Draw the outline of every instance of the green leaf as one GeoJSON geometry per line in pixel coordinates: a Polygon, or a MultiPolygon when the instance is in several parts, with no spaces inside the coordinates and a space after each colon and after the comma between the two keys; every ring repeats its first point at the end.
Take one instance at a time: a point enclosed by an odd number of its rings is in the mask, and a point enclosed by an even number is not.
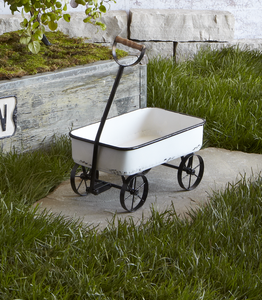
{"type": "Polygon", "coordinates": [[[96,23],[95,21],[95,25],[100,26],[102,30],[105,30],[106,29],[106,25],[103,23],[97,21],[96,23]]]}
{"type": "Polygon", "coordinates": [[[39,29],[37,30],[36,31],[33,35],[33,37],[37,40],[41,41],[43,37],[43,32],[39,29]]]}
{"type": "Polygon", "coordinates": [[[52,12],[48,13],[48,14],[50,18],[51,22],[53,22],[57,20],[57,17],[55,13],[52,12]]]}
{"type": "Polygon", "coordinates": [[[45,34],[45,26],[41,24],[40,24],[39,28],[43,34],[44,32],[45,34]]]}
{"type": "Polygon", "coordinates": [[[86,15],[90,15],[89,14],[92,10],[92,8],[90,7],[86,9],[85,12],[86,15]]]}
{"type": "Polygon", "coordinates": [[[99,18],[101,16],[101,12],[95,11],[94,10],[91,14],[92,18],[95,19],[99,18]]]}
{"type": "Polygon", "coordinates": [[[56,9],[54,13],[56,16],[56,20],[59,20],[61,18],[62,10],[63,9],[56,9]]]}
{"type": "Polygon", "coordinates": [[[12,4],[10,7],[10,10],[13,12],[18,11],[17,6],[16,4],[12,4]]]}
{"type": "Polygon", "coordinates": [[[40,50],[40,45],[39,41],[32,41],[34,42],[30,42],[28,45],[29,50],[34,54],[37,54],[40,50]]]}
{"type": "Polygon", "coordinates": [[[39,22],[34,22],[32,28],[32,30],[36,29],[39,25],[39,22]]]}
{"type": "Polygon", "coordinates": [[[47,1],[45,5],[47,7],[45,8],[50,8],[52,5],[53,4],[49,1],[47,1]]]}
{"type": "Polygon", "coordinates": [[[84,5],[85,7],[86,3],[84,0],[76,0],[74,1],[78,4],[84,5]]]}
{"type": "Polygon", "coordinates": [[[23,44],[27,45],[30,41],[31,39],[31,37],[21,37],[20,39],[20,43],[23,44]]]}
{"type": "Polygon", "coordinates": [[[51,19],[50,19],[49,15],[45,14],[44,13],[41,17],[41,20],[42,24],[47,25],[48,23],[48,21],[49,23],[51,19]]]}
{"type": "Polygon", "coordinates": [[[86,23],[92,23],[91,20],[93,18],[90,17],[88,17],[84,19],[83,22],[86,23]]]}
{"type": "Polygon", "coordinates": [[[41,3],[38,1],[36,1],[34,7],[37,8],[41,8],[41,3]]]}
{"type": "Polygon", "coordinates": [[[51,31],[53,31],[57,29],[58,25],[56,22],[52,21],[50,21],[49,23],[48,21],[48,26],[51,31]]]}
{"type": "Polygon", "coordinates": [[[36,20],[35,14],[34,16],[33,14],[29,20],[29,23],[31,23],[35,20],[36,20]]]}
{"type": "Polygon", "coordinates": [[[70,17],[71,19],[70,14],[63,14],[63,18],[66,22],[70,22],[70,17]]]}
{"type": "Polygon", "coordinates": [[[57,8],[61,8],[62,7],[62,3],[60,2],[56,2],[55,4],[57,8]]]}
{"type": "Polygon", "coordinates": [[[21,12],[21,16],[25,19],[24,13],[24,9],[22,8],[21,12]]]}
{"type": "Polygon", "coordinates": [[[38,10],[34,10],[33,16],[34,14],[34,16],[36,20],[39,14],[39,11],[38,10]]]}
{"type": "MultiPolygon", "coordinates": [[[[27,3],[24,7],[24,11],[27,13],[29,13],[31,10],[31,6],[27,3]]],[[[10,9],[11,9],[11,8],[10,7],[10,9]]]]}
{"type": "Polygon", "coordinates": [[[106,13],[106,7],[105,6],[101,4],[99,8],[99,9],[102,13],[106,13]]]}
{"type": "Polygon", "coordinates": [[[21,28],[26,28],[28,24],[28,23],[27,19],[24,19],[23,22],[20,23],[21,28]]]}

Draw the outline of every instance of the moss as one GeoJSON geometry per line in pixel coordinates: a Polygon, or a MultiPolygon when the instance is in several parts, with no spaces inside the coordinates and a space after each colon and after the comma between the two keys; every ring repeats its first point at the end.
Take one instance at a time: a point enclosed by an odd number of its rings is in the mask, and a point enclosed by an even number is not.
{"type": "MultiPolygon", "coordinates": [[[[52,46],[46,46],[42,43],[40,52],[36,55],[29,52],[27,46],[20,44],[21,30],[0,35],[0,80],[10,79],[12,78],[44,72],[53,71],[58,69],[91,63],[96,61],[112,59],[112,53],[110,48],[96,44],[87,43],[81,38],[70,38],[59,31],[46,33],[47,38],[51,42],[52,46]]],[[[123,57],[127,55],[125,51],[118,50],[118,56],[123,57]]]]}

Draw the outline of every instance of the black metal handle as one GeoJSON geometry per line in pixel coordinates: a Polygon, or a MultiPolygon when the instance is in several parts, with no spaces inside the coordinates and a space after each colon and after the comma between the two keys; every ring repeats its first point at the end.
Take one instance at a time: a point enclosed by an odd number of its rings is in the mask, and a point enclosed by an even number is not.
{"type": "Polygon", "coordinates": [[[139,63],[142,59],[144,55],[146,47],[143,45],[138,44],[132,41],[117,36],[115,39],[113,46],[113,56],[115,60],[119,65],[119,69],[113,86],[102,117],[96,136],[94,143],[93,155],[92,162],[91,177],[89,191],[90,192],[94,194],[96,193],[95,187],[96,177],[97,164],[98,158],[98,151],[100,138],[107,118],[109,112],[118,86],[123,73],[125,67],[129,66],[133,66],[139,63]],[[135,62],[128,65],[124,65],[119,63],[117,59],[116,52],[116,45],[117,43],[121,43],[125,45],[138,50],[141,51],[140,55],[136,61],[135,62]]]}
{"type": "Polygon", "coordinates": [[[145,53],[146,47],[133,41],[117,36],[114,41],[112,51],[113,57],[117,64],[124,67],[137,65],[142,59],[145,53]],[[135,49],[140,51],[140,55],[138,57],[136,61],[130,64],[124,65],[119,62],[117,58],[116,51],[116,47],[117,43],[120,43],[131,48],[135,49]]]}

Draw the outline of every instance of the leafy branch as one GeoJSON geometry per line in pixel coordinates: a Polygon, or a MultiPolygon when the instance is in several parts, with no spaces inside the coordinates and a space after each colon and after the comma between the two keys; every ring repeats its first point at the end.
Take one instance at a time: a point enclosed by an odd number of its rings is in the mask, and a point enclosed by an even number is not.
{"type": "MultiPolygon", "coordinates": [[[[63,3],[57,0],[3,0],[8,4],[12,14],[17,11],[21,12],[23,20],[20,24],[22,29],[22,34],[20,40],[21,43],[27,45],[30,51],[35,54],[39,52],[40,48],[40,43],[43,38],[45,31],[45,25],[52,31],[55,31],[58,26],[58,22],[62,17],[66,22],[70,22],[70,14],[66,12],[68,3],[63,3]]],[[[106,28],[105,24],[99,21],[100,16],[107,11],[105,3],[114,2],[116,0],[101,0],[99,3],[98,0],[71,0],[71,6],[74,7],[81,5],[85,7],[85,16],[82,22],[94,24],[101,27],[104,31],[106,28]]]]}

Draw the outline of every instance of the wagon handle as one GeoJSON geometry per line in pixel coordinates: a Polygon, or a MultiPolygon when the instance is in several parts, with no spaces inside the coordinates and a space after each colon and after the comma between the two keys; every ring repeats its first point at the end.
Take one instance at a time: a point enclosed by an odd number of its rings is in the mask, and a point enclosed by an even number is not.
{"type": "Polygon", "coordinates": [[[119,36],[116,36],[115,41],[116,43],[120,43],[129,47],[136,49],[140,51],[142,51],[142,49],[146,46],[137,43],[133,41],[123,38],[119,36]]]}
{"type": "Polygon", "coordinates": [[[116,36],[115,40],[114,40],[112,52],[114,60],[121,66],[125,67],[129,66],[133,66],[139,63],[142,59],[145,53],[146,47],[133,41],[120,37],[121,36],[116,36]],[[130,64],[124,65],[119,62],[117,58],[116,51],[116,47],[117,43],[120,43],[131,48],[135,49],[140,51],[140,55],[138,57],[136,61],[130,64]]]}
{"type": "Polygon", "coordinates": [[[118,72],[108,100],[97,132],[94,143],[92,163],[91,176],[89,191],[95,194],[96,192],[95,186],[96,178],[96,173],[98,157],[98,151],[100,138],[110,109],[117,89],[125,67],[129,66],[133,66],[139,63],[142,59],[144,55],[146,48],[144,45],[140,45],[132,41],[117,36],[114,42],[112,51],[114,59],[119,66],[118,72]],[[140,51],[140,54],[136,61],[128,65],[124,65],[120,63],[117,58],[116,51],[116,47],[117,43],[121,43],[132,48],[134,48],[140,51]]]}

